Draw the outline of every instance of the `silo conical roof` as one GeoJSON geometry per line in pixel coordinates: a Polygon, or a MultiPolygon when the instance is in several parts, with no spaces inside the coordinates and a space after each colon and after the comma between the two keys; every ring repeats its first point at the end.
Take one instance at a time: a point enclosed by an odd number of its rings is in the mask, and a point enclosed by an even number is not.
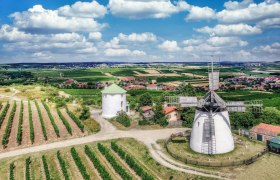
{"type": "Polygon", "coordinates": [[[114,84],[110,85],[110,86],[105,88],[102,92],[102,93],[109,94],[117,94],[126,93],[127,91],[115,84],[114,84]]]}

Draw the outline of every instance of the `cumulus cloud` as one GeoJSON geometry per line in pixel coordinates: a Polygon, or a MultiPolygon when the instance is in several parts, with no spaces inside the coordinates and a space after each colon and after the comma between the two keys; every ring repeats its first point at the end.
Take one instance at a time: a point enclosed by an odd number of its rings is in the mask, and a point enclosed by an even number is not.
{"type": "Polygon", "coordinates": [[[280,28],[280,18],[270,18],[268,19],[267,19],[257,22],[257,27],[264,28],[262,29],[267,28],[280,28]]]}
{"type": "Polygon", "coordinates": [[[196,29],[197,32],[210,34],[211,35],[227,36],[236,35],[249,35],[258,34],[262,33],[262,30],[260,28],[251,26],[246,24],[237,24],[227,25],[219,24],[212,28],[207,26],[202,28],[196,29]]]}
{"type": "Polygon", "coordinates": [[[141,34],[133,33],[128,35],[121,33],[119,34],[117,38],[121,41],[125,41],[138,42],[152,42],[157,40],[156,34],[155,36],[153,33],[146,32],[144,33],[139,33],[141,34]]]}
{"type": "Polygon", "coordinates": [[[124,17],[133,19],[154,18],[165,18],[171,16],[172,14],[180,12],[188,9],[189,5],[184,1],[180,0],[177,2],[173,3],[169,0],[149,0],[151,1],[145,0],[110,0],[108,6],[110,10],[111,13],[116,16],[124,17]]]}
{"type": "Polygon", "coordinates": [[[248,42],[240,40],[239,38],[235,37],[210,37],[207,41],[210,45],[217,46],[232,46],[230,47],[237,46],[241,46],[241,47],[249,45],[248,44],[248,42]]]}
{"type": "Polygon", "coordinates": [[[18,28],[12,27],[6,24],[2,25],[2,26],[0,30],[0,40],[3,39],[1,40],[10,41],[16,41],[27,40],[32,38],[32,35],[30,34],[28,34],[24,32],[19,31],[18,28]]]}
{"type": "Polygon", "coordinates": [[[90,32],[88,37],[89,37],[90,40],[100,40],[102,37],[102,33],[98,32],[90,32]]]}
{"type": "Polygon", "coordinates": [[[108,48],[110,49],[106,49],[104,52],[106,56],[113,57],[128,56],[143,56],[147,54],[143,51],[137,50],[121,49],[116,49],[108,48]]]}
{"type": "Polygon", "coordinates": [[[73,17],[92,18],[99,18],[104,17],[104,16],[107,12],[107,8],[104,6],[95,1],[89,2],[83,2],[79,1],[77,2],[76,2],[72,5],[67,5],[59,8],[58,11],[58,15],[60,16],[73,17]]]}
{"type": "Polygon", "coordinates": [[[280,52],[280,43],[278,42],[276,42],[270,45],[266,45],[258,46],[254,48],[253,49],[254,52],[258,52],[260,53],[262,52],[272,54],[278,54],[279,56],[280,52]]]}
{"type": "Polygon", "coordinates": [[[216,14],[218,20],[225,23],[241,23],[258,21],[263,20],[268,18],[272,18],[279,17],[280,15],[280,5],[279,1],[267,0],[258,4],[254,3],[251,1],[246,0],[242,2],[231,1],[226,3],[225,4],[226,9],[225,9],[221,11],[216,14]]]}
{"type": "Polygon", "coordinates": [[[180,50],[180,48],[177,43],[177,41],[171,41],[167,40],[162,43],[163,44],[158,45],[159,48],[165,51],[171,52],[175,52],[180,50]]]}
{"type": "Polygon", "coordinates": [[[183,44],[188,45],[197,45],[202,43],[204,41],[200,39],[186,39],[188,40],[184,40],[183,43],[183,44]]]}
{"type": "Polygon", "coordinates": [[[210,19],[214,19],[215,17],[215,11],[212,9],[208,7],[200,7],[196,6],[192,6],[188,9],[189,13],[186,18],[187,22],[189,20],[197,20],[210,19]]]}
{"type": "Polygon", "coordinates": [[[107,26],[105,25],[107,24],[101,24],[96,21],[92,18],[71,17],[67,17],[61,16],[59,15],[57,10],[49,10],[45,9],[40,5],[36,5],[26,11],[13,13],[10,16],[13,20],[15,26],[20,29],[26,30],[30,30],[42,32],[57,32],[61,31],[68,32],[87,32],[98,31],[107,26]]]}

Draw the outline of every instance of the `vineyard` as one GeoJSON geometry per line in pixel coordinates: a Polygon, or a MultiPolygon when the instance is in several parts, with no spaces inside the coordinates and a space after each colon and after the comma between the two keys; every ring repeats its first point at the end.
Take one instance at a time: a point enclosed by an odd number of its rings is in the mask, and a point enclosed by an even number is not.
{"type": "Polygon", "coordinates": [[[123,148],[118,143],[107,141],[105,142],[97,143],[62,149],[49,152],[45,152],[42,154],[34,154],[22,157],[6,160],[8,161],[1,162],[2,166],[0,166],[0,174],[5,175],[4,179],[22,179],[23,176],[26,179],[44,179],[48,180],[53,179],[82,179],[86,180],[97,179],[104,179],[108,180],[117,179],[145,179],[149,180],[156,179],[156,175],[152,174],[148,168],[137,163],[137,166],[131,165],[129,161],[123,160],[123,156],[119,155],[119,153],[115,153],[115,148],[122,149],[125,155],[133,159],[135,163],[140,160],[130,154],[123,148]],[[6,162],[8,166],[4,166],[6,162]]]}
{"type": "Polygon", "coordinates": [[[59,109],[53,108],[47,103],[43,101],[21,101],[10,101],[1,103],[0,114],[0,136],[1,142],[0,151],[7,151],[11,149],[15,149],[20,148],[47,143],[76,137],[83,136],[85,132],[85,129],[83,124],[78,117],[67,108],[61,108],[59,109]]]}

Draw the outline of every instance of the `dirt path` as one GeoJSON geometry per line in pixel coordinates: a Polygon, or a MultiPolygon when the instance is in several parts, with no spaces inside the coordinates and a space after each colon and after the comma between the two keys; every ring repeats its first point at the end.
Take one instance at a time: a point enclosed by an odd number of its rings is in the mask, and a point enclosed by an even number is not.
{"type": "Polygon", "coordinates": [[[10,115],[13,104],[13,101],[10,101],[10,105],[4,120],[0,129],[0,141],[1,145],[0,152],[5,150],[3,147],[2,143],[1,143],[3,138],[3,134],[4,135],[8,120],[8,119],[10,115]]]}
{"type": "Polygon", "coordinates": [[[32,113],[32,117],[34,128],[34,144],[40,144],[44,143],[44,138],[39,117],[37,110],[37,109],[34,102],[30,102],[31,104],[32,113]]]}
{"type": "Polygon", "coordinates": [[[17,106],[13,122],[11,131],[9,139],[8,148],[8,149],[12,149],[18,146],[17,141],[17,134],[19,121],[20,109],[21,103],[22,102],[18,101],[16,102],[17,106]]]}
{"type": "Polygon", "coordinates": [[[65,109],[61,109],[61,112],[63,115],[68,121],[72,129],[72,133],[73,137],[78,137],[84,135],[84,134],[79,128],[68,114],[65,109]]]}
{"type": "Polygon", "coordinates": [[[38,104],[41,111],[44,123],[46,128],[48,140],[46,141],[51,142],[52,142],[58,139],[58,138],[54,130],[53,125],[52,125],[46,110],[45,109],[42,103],[38,101],[38,104]]]}
{"type": "Polygon", "coordinates": [[[29,118],[28,107],[28,103],[27,101],[23,101],[23,117],[22,134],[22,145],[20,145],[24,147],[29,145],[31,144],[30,135],[29,118]]]}

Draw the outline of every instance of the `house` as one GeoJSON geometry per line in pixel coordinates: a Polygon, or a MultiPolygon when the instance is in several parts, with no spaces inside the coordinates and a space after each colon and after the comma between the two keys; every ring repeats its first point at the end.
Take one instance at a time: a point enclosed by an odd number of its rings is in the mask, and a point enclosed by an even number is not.
{"type": "Polygon", "coordinates": [[[153,108],[150,106],[144,106],[139,109],[141,109],[143,118],[147,120],[151,120],[154,116],[153,108]]]}
{"type": "Polygon", "coordinates": [[[148,90],[159,90],[159,88],[157,84],[148,84],[146,88],[148,90]]]}
{"type": "Polygon", "coordinates": [[[250,138],[265,142],[268,140],[270,140],[275,137],[277,137],[280,133],[280,126],[273,125],[262,123],[260,123],[260,124],[254,127],[250,130],[250,138]]]}
{"type": "Polygon", "coordinates": [[[168,124],[173,126],[176,125],[182,125],[182,121],[180,120],[180,116],[178,112],[176,107],[174,106],[167,106],[163,108],[164,112],[168,122],[170,123],[168,124]]]}
{"type": "Polygon", "coordinates": [[[125,86],[124,89],[129,90],[142,90],[146,89],[146,87],[141,85],[132,85],[128,86],[125,86]]]}

